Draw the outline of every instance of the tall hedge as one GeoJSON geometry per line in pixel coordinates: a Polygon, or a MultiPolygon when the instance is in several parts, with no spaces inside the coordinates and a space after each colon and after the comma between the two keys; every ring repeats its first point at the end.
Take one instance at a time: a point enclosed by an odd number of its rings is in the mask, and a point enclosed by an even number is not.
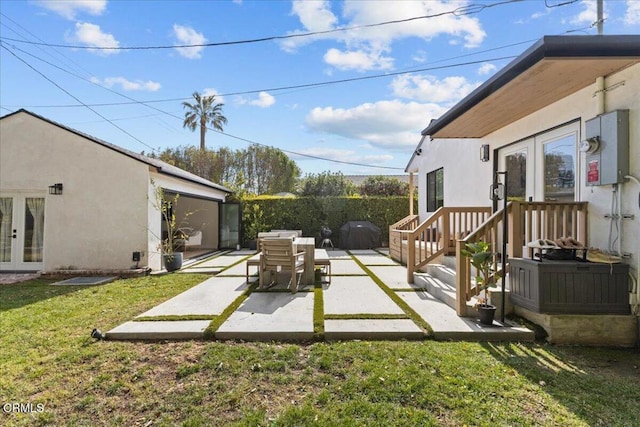
{"type": "MultiPolygon", "coordinates": [[[[409,212],[409,196],[390,196],[388,197],[310,197],[288,198],[263,197],[249,198],[243,200],[242,236],[245,243],[257,237],[257,233],[274,229],[301,229],[304,236],[311,236],[319,238],[320,227],[326,225],[333,231],[332,240],[336,247],[340,247],[339,234],[340,227],[348,221],[369,221],[379,227],[382,233],[381,239],[384,246],[388,241],[388,226],[407,216],[409,212]]],[[[417,200],[415,200],[414,212],[417,212],[417,200]]]]}

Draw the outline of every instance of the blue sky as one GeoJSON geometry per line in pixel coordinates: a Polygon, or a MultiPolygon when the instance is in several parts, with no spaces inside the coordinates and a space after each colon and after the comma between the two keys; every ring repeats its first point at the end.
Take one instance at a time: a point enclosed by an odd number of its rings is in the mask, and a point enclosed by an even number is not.
{"type": "MultiPolygon", "coordinates": [[[[0,116],[24,108],[61,123],[136,152],[199,144],[199,133],[182,128],[184,112],[180,101],[189,100],[193,91],[217,95],[228,120],[224,133],[207,132],[207,147],[245,148],[252,142],[285,149],[306,174],[328,170],[348,174],[401,174],[420,138],[422,129],[542,36],[561,34],[595,34],[596,2],[563,0],[493,1],[362,1],[270,1],[266,0],[170,1],[5,1],[0,1],[0,116]],[[279,39],[204,47],[178,48],[173,46],[246,41],[272,37],[279,39]],[[339,163],[306,157],[299,154],[352,163],[339,163]],[[88,49],[97,47],[120,48],[108,50],[88,49]]],[[[604,34],[637,34],[640,30],[640,0],[605,0],[604,34]]]]}

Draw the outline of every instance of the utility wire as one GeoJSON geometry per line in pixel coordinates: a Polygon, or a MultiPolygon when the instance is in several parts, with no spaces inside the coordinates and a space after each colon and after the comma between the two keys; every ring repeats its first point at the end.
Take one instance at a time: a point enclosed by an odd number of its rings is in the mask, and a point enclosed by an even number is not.
{"type": "MultiPolygon", "coordinates": [[[[17,59],[49,82],[68,95],[74,99],[78,102],[82,104],[82,101],[58,84],[48,77],[43,73],[21,58],[9,49],[2,43],[0,43],[0,47],[4,49],[17,59]]],[[[85,107],[109,123],[113,126],[138,142],[152,150],[154,149],[124,129],[117,125],[101,114],[94,109],[87,105],[85,107]]]]}
{"type": "Polygon", "coordinates": [[[488,4],[471,4],[459,7],[453,10],[439,13],[377,23],[359,25],[348,27],[341,27],[329,30],[273,36],[250,39],[232,41],[194,44],[122,47],[123,46],[91,46],[71,45],[36,42],[20,40],[4,37],[0,37],[0,40],[4,40],[42,46],[73,49],[98,50],[110,50],[114,51],[125,50],[154,50],[184,48],[209,47],[213,47],[246,44],[306,37],[351,31],[352,30],[377,27],[439,17],[447,15],[462,16],[470,15],[479,13],[486,9],[507,4],[523,1],[524,0],[506,0],[488,4]]]}
{"type": "MultiPolygon", "coordinates": [[[[286,153],[302,157],[342,164],[379,169],[398,170],[405,170],[399,167],[382,166],[353,162],[341,161],[284,149],[257,142],[231,134],[222,132],[212,128],[207,127],[208,130],[215,132],[233,139],[245,142],[250,144],[264,147],[275,148],[286,153]]],[[[111,120],[107,118],[88,105],[83,103],[79,99],[63,88],[13,52],[4,45],[4,43],[0,43],[0,46],[41,76],[77,101],[103,119],[127,135],[151,150],[152,152],[159,151],[150,146],[116,124],[111,120]]],[[[184,119],[174,114],[146,105],[148,107],[181,121],[184,119]]],[[[109,89],[110,88],[104,88],[128,99],[132,99],[125,95],[109,89]]],[[[71,72],[61,69],[61,70],[73,75],[71,72]]],[[[51,64],[49,64],[59,69],[61,68],[51,64]]],[[[87,80],[82,77],[76,76],[84,80],[87,80]]],[[[90,83],[95,84],[89,80],[90,83]]]]}

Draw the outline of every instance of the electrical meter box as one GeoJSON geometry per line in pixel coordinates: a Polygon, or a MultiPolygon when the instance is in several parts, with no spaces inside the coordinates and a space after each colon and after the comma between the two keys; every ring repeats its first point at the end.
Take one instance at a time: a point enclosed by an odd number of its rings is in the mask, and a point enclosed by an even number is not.
{"type": "Polygon", "coordinates": [[[585,128],[586,140],[581,143],[581,150],[586,153],[586,186],[594,186],[614,184],[624,182],[624,177],[629,174],[629,110],[617,110],[596,117],[585,122],[585,128]]]}

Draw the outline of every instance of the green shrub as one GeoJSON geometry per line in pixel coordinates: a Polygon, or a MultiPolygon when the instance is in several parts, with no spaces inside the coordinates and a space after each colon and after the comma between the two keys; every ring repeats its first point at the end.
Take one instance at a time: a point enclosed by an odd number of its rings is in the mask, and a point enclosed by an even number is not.
{"type": "MultiPolygon", "coordinates": [[[[258,232],[274,229],[283,229],[302,230],[304,236],[313,236],[319,238],[319,232],[321,227],[326,225],[333,231],[332,240],[336,247],[340,247],[339,232],[341,226],[348,221],[370,221],[381,229],[381,236],[382,244],[386,246],[388,239],[388,226],[407,216],[409,211],[409,196],[371,197],[313,197],[281,198],[269,196],[260,196],[251,198],[245,198],[242,202],[242,231],[245,243],[256,238],[258,232]]],[[[414,200],[414,211],[417,211],[417,200],[414,200]]]]}

